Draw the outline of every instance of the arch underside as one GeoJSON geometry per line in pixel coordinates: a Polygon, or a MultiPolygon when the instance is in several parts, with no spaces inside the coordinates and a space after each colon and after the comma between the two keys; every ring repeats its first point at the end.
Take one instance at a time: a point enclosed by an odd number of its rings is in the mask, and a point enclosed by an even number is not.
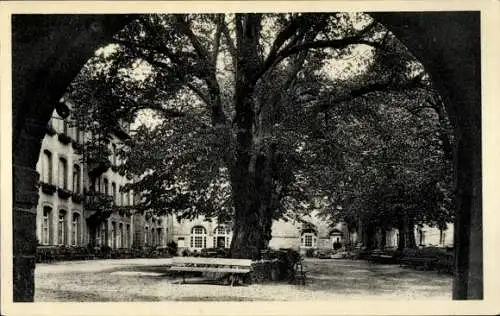
{"type": "MultiPolygon", "coordinates": [[[[34,256],[36,247],[35,222],[39,175],[35,170],[47,124],[57,102],[67,86],[96,48],[106,42],[120,29],[130,21],[133,17],[115,15],[97,16],[89,15],[61,16],[57,18],[34,15],[13,19],[13,118],[13,180],[14,272],[14,301],[32,301],[34,293],[34,256]]],[[[458,192],[455,247],[456,251],[454,298],[483,299],[482,210],[481,137],[481,80],[480,45],[479,12],[439,13],[378,12],[371,15],[387,26],[422,62],[431,75],[444,100],[453,122],[458,139],[455,165],[457,170],[458,192]]]]}

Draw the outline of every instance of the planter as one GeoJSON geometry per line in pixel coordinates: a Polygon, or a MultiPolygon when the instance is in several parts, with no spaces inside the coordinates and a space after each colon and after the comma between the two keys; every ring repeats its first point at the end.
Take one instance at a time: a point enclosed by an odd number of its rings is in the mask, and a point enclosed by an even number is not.
{"type": "Polygon", "coordinates": [[[58,188],[58,196],[63,199],[68,199],[71,195],[71,191],[67,190],[68,189],[58,188]]]}
{"type": "Polygon", "coordinates": [[[72,196],[72,201],[76,203],[81,204],[83,201],[83,195],[78,193],[73,193],[72,196]]]}
{"type": "Polygon", "coordinates": [[[71,138],[68,136],[64,134],[58,134],[58,138],[60,142],[66,145],[67,145],[71,142],[71,138]]]}
{"type": "Polygon", "coordinates": [[[42,182],[41,185],[42,189],[42,193],[43,192],[50,195],[54,194],[57,189],[57,187],[55,185],[47,183],[42,182]]]}
{"type": "Polygon", "coordinates": [[[118,137],[122,139],[129,139],[130,137],[127,132],[122,129],[123,128],[118,127],[114,130],[114,134],[118,137]]]}
{"type": "Polygon", "coordinates": [[[83,145],[76,142],[77,141],[72,141],[72,145],[73,149],[78,150],[76,151],[81,151],[83,149],[83,145]]]}
{"type": "Polygon", "coordinates": [[[50,125],[48,125],[46,129],[46,134],[50,135],[51,136],[55,135],[56,134],[56,130],[50,125]]]}
{"type": "Polygon", "coordinates": [[[99,176],[103,174],[105,172],[111,167],[111,163],[108,158],[98,162],[89,163],[88,165],[89,171],[89,175],[94,176],[99,176]]]}

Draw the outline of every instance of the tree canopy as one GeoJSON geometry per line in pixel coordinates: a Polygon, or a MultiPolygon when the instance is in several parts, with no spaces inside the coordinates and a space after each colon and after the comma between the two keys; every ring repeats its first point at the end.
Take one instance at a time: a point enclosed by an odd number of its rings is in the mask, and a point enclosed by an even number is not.
{"type": "Polygon", "coordinates": [[[443,105],[423,68],[391,33],[365,15],[344,13],[318,14],[231,14],[143,15],[116,35],[113,44],[98,51],[71,86],[68,96],[75,105],[75,121],[93,135],[84,148],[89,161],[100,161],[109,154],[106,150],[106,139],[115,131],[120,120],[132,122],[143,109],[152,109],[159,119],[157,126],[138,126],[120,152],[126,162],[120,169],[131,176],[141,177],[130,186],[143,194],[139,209],[191,217],[202,215],[233,219],[232,255],[238,257],[254,257],[269,242],[272,219],[294,217],[316,210],[322,215],[335,220],[361,217],[387,227],[398,226],[397,220],[409,215],[414,222],[440,225],[450,220],[451,180],[449,164],[452,139],[443,105]]]}

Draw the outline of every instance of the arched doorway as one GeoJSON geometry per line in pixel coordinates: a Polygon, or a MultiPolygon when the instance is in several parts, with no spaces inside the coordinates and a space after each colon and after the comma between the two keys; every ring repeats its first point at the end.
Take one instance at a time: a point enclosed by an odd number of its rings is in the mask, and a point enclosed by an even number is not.
{"type": "MultiPolygon", "coordinates": [[[[56,103],[71,80],[94,50],[128,22],[129,16],[104,16],[61,16],[60,20],[50,17],[50,24],[41,16],[34,17],[28,25],[14,35],[13,62],[15,69],[13,76],[13,142],[16,146],[13,157],[14,196],[13,221],[14,228],[14,301],[33,301],[34,244],[36,245],[34,208],[38,198],[38,176],[35,167],[45,126],[56,103]],[[50,69],[45,69],[48,59],[55,60],[50,69]],[[43,74],[43,80],[29,74],[43,74]],[[58,42],[66,41],[68,45],[54,45],[58,42]],[[33,36],[39,34],[48,36],[33,36]]],[[[481,128],[480,124],[481,108],[480,56],[479,35],[479,12],[471,13],[465,12],[461,15],[440,17],[438,13],[379,13],[373,15],[392,30],[429,68],[436,81],[450,111],[457,120],[455,126],[460,137],[456,163],[458,174],[459,201],[456,231],[456,267],[455,298],[482,298],[482,271],[481,128]],[[459,36],[460,40],[449,39],[450,34],[459,36]],[[453,30],[457,25],[466,27],[459,31],[453,30]]]]}
{"type": "Polygon", "coordinates": [[[342,232],[338,229],[332,229],[329,234],[331,245],[333,250],[337,250],[341,248],[344,244],[344,237],[342,232]]]}

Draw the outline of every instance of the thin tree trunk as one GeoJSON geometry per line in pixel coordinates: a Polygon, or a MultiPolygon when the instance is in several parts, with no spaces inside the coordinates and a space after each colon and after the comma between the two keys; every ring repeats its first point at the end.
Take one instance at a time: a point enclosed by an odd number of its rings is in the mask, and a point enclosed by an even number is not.
{"type": "Polygon", "coordinates": [[[380,249],[385,249],[386,245],[386,243],[387,233],[385,228],[381,228],[380,241],[380,249]]]}
{"type": "Polygon", "coordinates": [[[413,218],[411,216],[407,216],[405,220],[405,228],[404,226],[405,232],[405,244],[406,248],[416,248],[415,232],[414,231],[415,226],[413,218]]]}
{"type": "Polygon", "coordinates": [[[364,225],[363,232],[363,245],[369,250],[373,249],[374,248],[375,234],[375,229],[373,225],[374,224],[368,223],[364,225]]]}
{"type": "Polygon", "coordinates": [[[398,221],[398,231],[399,235],[398,242],[398,246],[397,250],[402,252],[405,247],[406,236],[405,229],[404,220],[400,219],[398,221]]]}

